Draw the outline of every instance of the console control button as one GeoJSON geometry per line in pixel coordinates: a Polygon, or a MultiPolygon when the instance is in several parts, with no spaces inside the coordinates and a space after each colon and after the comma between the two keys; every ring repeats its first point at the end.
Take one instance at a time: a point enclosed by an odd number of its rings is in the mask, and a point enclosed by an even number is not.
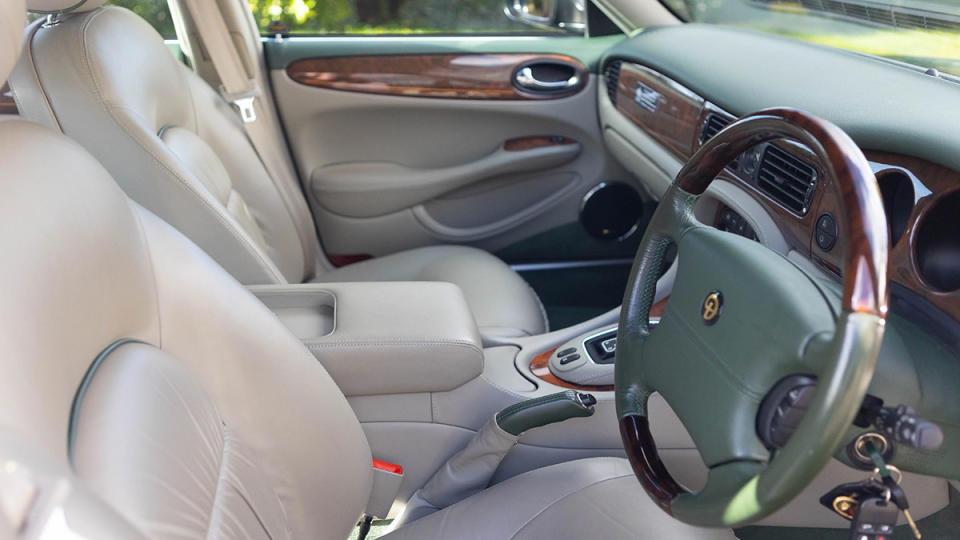
{"type": "Polygon", "coordinates": [[[557,353],[558,357],[563,357],[572,354],[576,352],[576,349],[571,347],[560,351],[557,353]]]}
{"type": "Polygon", "coordinates": [[[559,363],[562,365],[565,365],[572,362],[580,359],[582,357],[578,354],[571,354],[561,358],[559,363]]]}

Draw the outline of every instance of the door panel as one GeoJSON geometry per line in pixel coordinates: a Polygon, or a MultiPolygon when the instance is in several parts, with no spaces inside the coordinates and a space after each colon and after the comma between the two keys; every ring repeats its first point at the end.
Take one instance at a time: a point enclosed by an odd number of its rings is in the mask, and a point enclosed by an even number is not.
{"type": "Polygon", "coordinates": [[[540,54],[426,54],[379,56],[356,56],[332,58],[315,58],[295,61],[286,68],[287,74],[294,80],[306,85],[337,90],[414,97],[425,97],[455,99],[488,99],[503,100],[526,99],[556,99],[574,94],[582,90],[588,75],[585,66],[569,56],[540,54]],[[513,83],[513,73],[529,73],[538,68],[548,72],[551,68],[567,71],[563,80],[546,83],[545,91],[539,92],[513,83]],[[555,92],[551,85],[558,85],[555,92]]]}
{"type": "Polygon", "coordinates": [[[514,262],[623,258],[632,256],[636,239],[603,241],[586,234],[577,222],[583,196],[601,181],[636,182],[606,153],[599,125],[596,96],[605,91],[596,73],[598,57],[620,37],[582,38],[531,36],[403,37],[307,37],[264,41],[275,96],[327,253],[381,255],[430,244],[468,244],[508,256],[514,262]],[[528,75],[547,83],[576,80],[570,87],[541,93],[520,88],[514,83],[517,70],[533,65],[528,75]],[[538,238],[575,238],[576,242],[553,243],[558,249],[548,252],[535,248],[538,238]]]}

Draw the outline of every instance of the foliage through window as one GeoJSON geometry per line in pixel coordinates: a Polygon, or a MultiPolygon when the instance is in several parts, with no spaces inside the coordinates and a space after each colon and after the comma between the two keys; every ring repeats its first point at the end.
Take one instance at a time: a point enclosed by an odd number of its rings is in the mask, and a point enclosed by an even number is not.
{"type": "Polygon", "coordinates": [[[272,21],[278,20],[295,34],[479,34],[539,33],[543,31],[509,19],[504,15],[504,0],[248,0],[258,25],[265,34],[272,21]]]}
{"type": "Polygon", "coordinates": [[[175,31],[172,18],[166,0],[110,0],[105,5],[113,5],[127,8],[143,18],[155,28],[165,39],[176,39],[175,31]]]}

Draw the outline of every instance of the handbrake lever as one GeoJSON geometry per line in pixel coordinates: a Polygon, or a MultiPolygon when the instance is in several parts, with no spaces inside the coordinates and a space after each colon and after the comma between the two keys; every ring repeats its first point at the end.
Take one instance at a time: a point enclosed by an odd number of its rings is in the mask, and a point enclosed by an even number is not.
{"type": "Polygon", "coordinates": [[[423,487],[412,495],[402,515],[395,520],[394,528],[413,521],[457,502],[485,489],[505,456],[516,443],[523,432],[539,427],[577,417],[588,417],[594,414],[594,407],[598,400],[592,395],[569,390],[520,402],[503,409],[487,422],[471,439],[464,448],[448,460],[423,487]]]}

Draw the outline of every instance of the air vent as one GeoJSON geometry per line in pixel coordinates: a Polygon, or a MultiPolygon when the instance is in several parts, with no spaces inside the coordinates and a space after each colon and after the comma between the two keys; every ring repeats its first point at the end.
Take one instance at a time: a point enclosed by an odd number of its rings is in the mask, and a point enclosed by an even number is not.
{"type": "Polygon", "coordinates": [[[757,176],[757,185],[759,189],[788,209],[800,215],[805,215],[810,207],[810,202],[816,187],[816,173],[814,168],[783,150],[771,144],[766,147],[763,153],[757,176]]]}
{"type": "Polygon", "coordinates": [[[623,61],[621,60],[615,60],[607,64],[605,71],[605,79],[608,95],[612,103],[616,103],[616,96],[620,72],[623,61]]]}
{"type": "Polygon", "coordinates": [[[704,143],[718,133],[724,128],[731,123],[731,120],[725,117],[715,113],[711,113],[708,117],[700,134],[700,144],[704,143]]]}

